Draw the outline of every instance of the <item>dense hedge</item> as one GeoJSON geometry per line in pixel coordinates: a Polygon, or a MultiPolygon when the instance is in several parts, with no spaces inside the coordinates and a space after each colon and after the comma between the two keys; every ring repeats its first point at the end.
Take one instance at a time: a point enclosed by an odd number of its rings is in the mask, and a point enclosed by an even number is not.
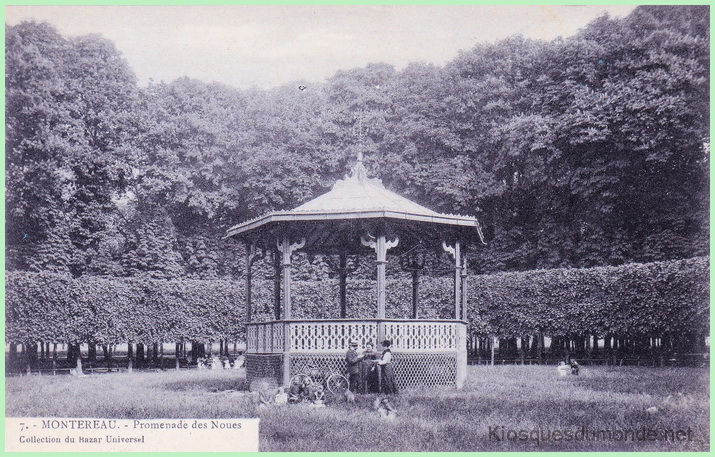
{"type": "Polygon", "coordinates": [[[649,336],[658,337],[686,332],[707,336],[709,329],[709,258],[694,258],[686,260],[583,269],[561,269],[498,274],[471,278],[470,321],[477,333],[505,336],[520,336],[541,332],[551,336],[565,336],[586,333],[599,336],[613,334],[625,337],[649,336]]]}
{"type": "MultiPolygon", "coordinates": [[[[545,270],[469,277],[470,308],[468,317],[474,334],[510,337],[541,333],[553,336],[588,334],[602,336],[613,334],[628,337],[647,335],[657,337],[686,332],[707,336],[709,329],[709,262],[706,257],[687,260],[586,269],[545,270]]],[[[72,277],[62,274],[7,272],[6,277],[6,341],[83,342],[94,341],[99,343],[177,341],[188,340],[211,341],[240,338],[244,331],[241,322],[245,316],[243,280],[158,280],[135,278],[72,277]]],[[[326,318],[339,316],[337,280],[295,282],[293,294],[295,318],[326,318]]],[[[420,318],[449,318],[453,309],[452,278],[424,277],[420,285],[420,318]]],[[[376,315],[374,282],[369,280],[348,280],[348,317],[371,317],[376,315]]],[[[409,317],[411,310],[411,288],[409,279],[387,281],[387,317],[409,317]]],[[[272,319],[272,281],[256,281],[253,288],[256,319],[272,319]]]]}
{"type": "Polygon", "coordinates": [[[160,341],[200,340],[207,341],[239,336],[243,332],[241,321],[244,312],[243,283],[239,281],[201,280],[158,280],[134,278],[113,279],[87,276],[74,278],[67,275],[47,273],[15,273],[6,273],[6,341],[87,342],[108,343],[127,342],[148,343],[160,341]]]}

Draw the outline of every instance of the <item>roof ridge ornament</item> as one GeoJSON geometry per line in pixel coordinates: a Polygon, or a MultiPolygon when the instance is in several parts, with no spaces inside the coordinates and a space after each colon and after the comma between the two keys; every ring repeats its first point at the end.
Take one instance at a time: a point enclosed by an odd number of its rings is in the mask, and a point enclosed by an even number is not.
{"type": "Polygon", "coordinates": [[[363,125],[364,111],[360,110],[356,117],[356,125],[353,126],[353,133],[358,139],[357,162],[352,168],[351,177],[356,177],[359,181],[363,181],[367,179],[367,171],[364,165],[364,156],[363,152],[364,146],[364,139],[367,135],[369,131],[368,127],[363,125]]]}

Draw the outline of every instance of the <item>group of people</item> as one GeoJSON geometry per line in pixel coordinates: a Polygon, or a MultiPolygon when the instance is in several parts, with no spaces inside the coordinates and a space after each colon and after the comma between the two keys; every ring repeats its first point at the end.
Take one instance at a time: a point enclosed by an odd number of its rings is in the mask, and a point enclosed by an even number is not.
{"type": "Polygon", "coordinates": [[[352,392],[364,394],[371,393],[397,394],[398,390],[396,385],[394,369],[392,364],[391,341],[387,340],[382,341],[382,354],[376,353],[372,342],[367,342],[362,353],[358,353],[359,342],[352,340],[349,344],[349,348],[345,356],[349,384],[349,388],[352,392]]]}
{"type": "Polygon", "coordinates": [[[240,355],[236,359],[232,359],[225,357],[211,356],[213,357],[199,357],[197,360],[197,368],[201,370],[204,369],[210,369],[214,370],[219,369],[236,369],[241,368],[244,364],[244,356],[240,355]]]}
{"type": "Polygon", "coordinates": [[[313,405],[323,405],[325,398],[325,391],[321,383],[313,381],[306,377],[301,380],[290,385],[287,395],[287,403],[309,403],[313,405]]]}

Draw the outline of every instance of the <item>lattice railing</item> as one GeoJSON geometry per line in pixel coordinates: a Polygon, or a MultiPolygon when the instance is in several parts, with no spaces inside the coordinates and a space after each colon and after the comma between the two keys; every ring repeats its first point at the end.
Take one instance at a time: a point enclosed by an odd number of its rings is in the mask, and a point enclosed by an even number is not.
{"type": "Polygon", "coordinates": [[[284,346],[284,328],[285,324],[281,322],[268,322],[266,323],[253,323],[246,326],[247,345],[246,350],[247,353],[282,353],[284,346]]]}
{"type": "Polygon", "coordinates": [[[402,353],[436,353],[457,351],[458,329],[466,324],[459,321],[412,320],[342,319],[340,320],[318,320],[278,321],[262,323],[252,323],[247,325],[247,353],[280,353],[284,351],[284,338],[288,338],[288,351],[300,353],[342,353],[347,350],[350,340],[357,340],[360,347],[364,348],[366,343],[371,342],[380,350],[378,335],[382,335],[393,342],[392,351],[402,353]],[[286,324],[288,328],[288,336],[285,335],[286,324]]]}
{"type": "Polygon", "coordinates": [[[290,345],[291,351],[302,352],[342,352],[346,351],[351,340],[356,340],[361,348],[368,342],[376,343],[378,326],[376,322],[340,321],[319,322],[311,321],[304,322],[291,322],[290,327],[290,345]]]}
{"type": "Polygon", "coordinates": [[[457,333],[456,326],[461,324],[449,322],[387,322],[383,324],[384,326],[384,334],[386,338],[391,339],[393,344],[392,350],[402,352],[447,351],[456,350],[457,333]]]}

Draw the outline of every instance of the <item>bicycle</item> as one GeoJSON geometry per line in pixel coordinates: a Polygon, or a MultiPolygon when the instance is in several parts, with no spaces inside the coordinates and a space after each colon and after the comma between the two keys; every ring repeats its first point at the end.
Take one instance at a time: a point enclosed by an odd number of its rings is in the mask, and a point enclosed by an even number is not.
{"type": "Polygon", "coordinates": [[[290,380],[289,386],[295,385],[304,386],[308,386],[315,383],[319,384],[335,395],[340,395],[345,393],[345,391],[349,389],[349,381],[345,376],[332,370],[322,370],[316,367],[309,367],[307,372],[294,375],[290,380]]]}

